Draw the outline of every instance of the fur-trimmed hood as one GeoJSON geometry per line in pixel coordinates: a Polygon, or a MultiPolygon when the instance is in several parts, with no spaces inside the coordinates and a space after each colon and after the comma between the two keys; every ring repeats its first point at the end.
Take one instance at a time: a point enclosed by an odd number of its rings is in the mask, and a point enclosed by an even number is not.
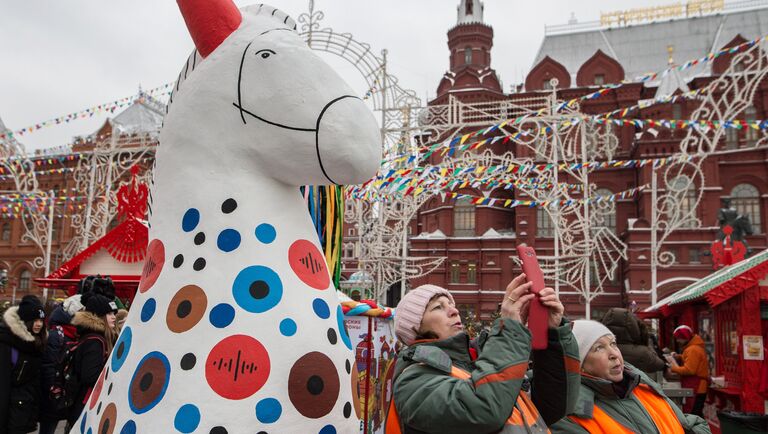
{"type": "Polygon", "coordinates": [[[87,311],[79,311],[81,312],[76,312],[72,319],[71,324],[86,331],[90,331],[103,334],[105,331],[105,325],[101,317],[87,311]]]}
{"type": "Polygon", "coordinates": [[[20,317],[18,313],[18,306],[14,306],[8,308],[3,315],[3,321],[11,332],[17,337],[23,341],[28,342],[34,342],[35,340],[34,336],[27,328],[26,324],[20,317]]]}

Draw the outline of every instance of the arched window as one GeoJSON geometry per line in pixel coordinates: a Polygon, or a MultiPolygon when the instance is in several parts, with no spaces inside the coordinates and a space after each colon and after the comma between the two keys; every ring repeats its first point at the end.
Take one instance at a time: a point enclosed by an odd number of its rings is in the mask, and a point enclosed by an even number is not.
{"type": "Polygon", "coordinates": [[[735,186],[731,193],[731,205],[737,210],[740,215],[745,215],[749,217],[754,233],[762,233],[761,228],[760,199],[760,194],[757,188],[753,185],[744,183],[735,186]]]}
{"type": "Polygon", "coordinates": [[[342,257],[345,258],[352,258],[354,257],[355,245],[354,243],[346,243],[344,245],[342,257]]]}
{"type": "Polygon", "coordinates": [[[670,186],[673,191],[684,191],[684,195],[680,196],[680,204],[669,204],[666,206],[670,207],[670,211],[673,211],[672,207],[678,207],[680,214],[686,221],[680,226],[684,228],[694,228],[696,223],[693,219],[697,216],[694,209],[696,202],[696,195],[695,186],[692,179],[685,175],[681,175],[675,178],[674,178],[670,186]]]}
{"type": "Polygon", "coordinates": [[[3,241],[10,241],[11,233],[11,227],[10,223],[2,223],[2,228],[0,234],[0,240],[3,241]]]}
{"type": "MultiPolygon", "coordinates": [[[[758,139],[758,131],[750,127],[746,127],[745,138],[746,146],[754,146],[758,139]]],[[[756,120],[757,116],[757,109],[753,106],[749,106],[745,111],[744,116],[746,121],[752,121],[756,120]]]]}
{"type": "Polygon", "coordinates": [[[20,273],[19,282],[19,289],[28,291],[30,288],[31,279],[32,273],[28,270],[24,270],[20,273]]]}
{"type": "Polygon", "coordinates": [[[454,214],[453,218],[454,228],[454,236],[460,237],[473,236],[475,235],[475,207],[471,202],[471,198],[465,197],[456,200],[454,207],[454,214]]]}
{"type": "Polygon", "coordinates": [[[554,237],[554,225],[552,219],[545,209],[541,207],[537,207],[537,222],[536,233],[537,237],[554,237]]]}
{"type": "Polygon", "coordinates": [[[465,50],[464,55],[465,53],[465,64],[469,65],[470,64],[472,63],[472,48],[470,47],[466,47],[465,50]]]}
{"type": "Polygon", "coordinates": [[[598,226],[602,226],[615,233],[616,231],[616,203],[607,199],[614,195],[612,191],[606,188],[600,188],[595,191],[596,196],[604,198],[599,203],[593,206],[598,214],[598,226]]]}
{"type": "Polygon", "coordinates": [[[473,0],[469,0],[466,2],[465,13],[467,15],[472,15],[473,13],[473,6],[474,2],[473,0]]]}

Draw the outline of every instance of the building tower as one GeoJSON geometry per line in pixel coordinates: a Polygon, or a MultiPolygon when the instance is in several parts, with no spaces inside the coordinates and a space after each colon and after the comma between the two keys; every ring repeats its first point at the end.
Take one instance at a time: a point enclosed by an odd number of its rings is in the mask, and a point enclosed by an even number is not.
{"type": "Polygon", "coordinates": [[[491,49],[493,45],[493,28],[483,22],[484,5],[481,0],[461,0],[457,12],[457,25],[448,31],[448,45],[450,52],[450,64],[449,71],[445,73],[437,89],[436,103],[443,103],[450,93],[466,102],[493,99],[498,99],[503,96],[501,83],[495,71],[491,67],[491,49]]]}

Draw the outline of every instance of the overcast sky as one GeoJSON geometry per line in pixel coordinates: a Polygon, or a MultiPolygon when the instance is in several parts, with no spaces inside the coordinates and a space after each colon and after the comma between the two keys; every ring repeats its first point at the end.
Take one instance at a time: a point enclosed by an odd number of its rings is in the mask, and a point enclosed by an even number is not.
{"type": "MultiPolygon", "coordinates": [[[[149,89],[174,80],[193,45],[174,0],[0,0],[0,117],[10,129],[15,130],[55,117],[135,94],[140,86],[149,89]]],[[[315,0],[315,8],[326,13],[321,26],[352,34],[356,40],[367,43],[378,53],[385,48],[389,51],[389,71],[398,77],[403,87],[413,89],[421,97],[433,97],[439,80],[448,67],[447,30],[456,23],[456,10],[459,0],[315,0]]],[[[507,92],[511,84],[523,82],[544,37],[545,25],[565,24],[573,13],[580,22],[598,20],[601,12],[672,3],[664,0],[616,0],[609,2],[594,0],[485,0],[485,21],[496,30],[491,64],[499,74],[507,92]]],[[[37,131],[20,138],[28,150],[62,145],[70,142],[73,135],[89,135],[105,121],[105,115],[37,131]]],[[[362,96],[368,90],[355,68],[337,59],[328,59],[362,96]]],[[[268,0],[295,18],[308,10],[309,0],[268,0]]],[[[235,0],[239,7],[259,1],[235,0]]]]}

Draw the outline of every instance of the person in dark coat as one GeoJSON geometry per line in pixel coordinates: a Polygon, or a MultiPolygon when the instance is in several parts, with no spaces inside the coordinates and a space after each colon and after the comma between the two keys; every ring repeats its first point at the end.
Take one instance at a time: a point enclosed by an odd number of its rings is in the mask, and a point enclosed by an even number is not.
{"type": "Polygon", "coordinates": [[[84,293],[81,300],[85,307],[84,311],[76,312],[72,320],[72,325],[77,327],[80,342],[74,354],[74,369],[79,381],[80,390],[67,419],[71,426],[76,422],[84,408],[88,398],[98,379],[117,338],[116,325],[116,314],[118,307],[113,300],[95,292],[84,293]]]}
{"type": "Polygon", "coordinates": [[[48,322],[49,331],[47,345],[42,362],[42,376],[41,380],[42,386],[42,394],[40,418],[40,434],[53,434],[60,420],[66,420],[69,412],[56,409],[50,399],[50,393],[53,386],[56,373],[57,365],[67,344],[78,339],[77,330],[71,321],[75,314],[84,308],[81,302],[81,295],[77,294],[66,299],[62,303],[56,306],[49,317],[48,322]]]}
{"type": "Polygon", "coordinates": [[[39,413],[41,362],[46,342],[46,331],[44,325],[45,314],[42,304],[38,298],[28,294],[22,298],[20,305],[8,308],[3,315],[3,320],[0,324],[0,434],[20,434],[36,431],[39,413]]]}
{"type": "Polygon", "coordinates": [[[662,371],[666,368],[666,363],[651,347],[647,326],[630,311],[623,308],[611,308],[605,313],[600,322],[606,326],[615,336],[618,347],[622,354],[624,360],[645,373],[650,373],[662,371]]]}

